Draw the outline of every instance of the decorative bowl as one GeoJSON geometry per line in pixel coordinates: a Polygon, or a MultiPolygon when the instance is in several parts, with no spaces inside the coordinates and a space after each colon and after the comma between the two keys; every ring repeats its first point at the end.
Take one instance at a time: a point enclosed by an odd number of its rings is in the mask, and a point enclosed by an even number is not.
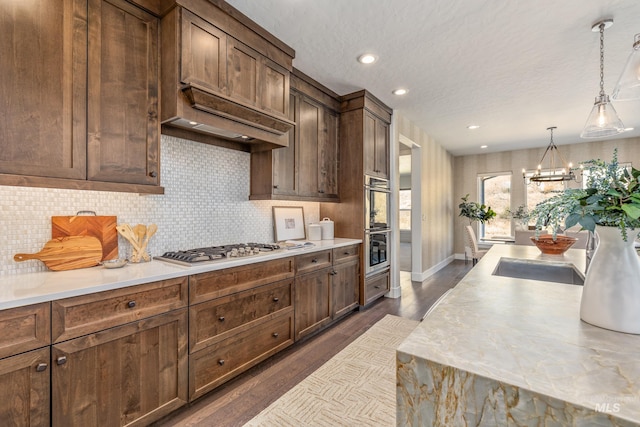
{"type": "Polygon", "coordinates": [[[102,261],[102,264],[105,268],[110,269],[120,268],[125,266],[128,262],[128,260],[126,259],[120,258],[122,259],[118,259],[108,260],[102,261]]]}
{"type": "Polygon", "coordinates": [[[563,235],[557,235],[554,241],[552,234],[544,234],[536,238],[535,236],[529,237],[532,241],[543,254],[554,255],[561,255],[573,245],[578,240],[575,238],[563,235]]]}

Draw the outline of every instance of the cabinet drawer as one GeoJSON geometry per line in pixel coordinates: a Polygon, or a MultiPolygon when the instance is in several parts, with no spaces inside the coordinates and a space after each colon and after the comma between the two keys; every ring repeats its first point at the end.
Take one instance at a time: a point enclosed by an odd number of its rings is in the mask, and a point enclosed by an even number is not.
{"type": "Polygon", "coordinates": [[[365,279],[365,290],[364,301],[363,305],[367,304],[377,298],[390,291],[390,274],[388,270],[376,276],[369,277],[365,279]]]}
{"type": "Polygon", "coordinates": [[[50,302],[15,308],[0,311],[0,343],[0,358],[3,358],[27,351],[36,349],[50,344],[51,340],[50,335],[50,302]]]}
{"type": "Polygon", "coordinates": [[[52,302],[52,334],[54,342],[62,341],[116,326],[186,306],[188,293],[187,277],[157,282],[60,300],[52,302]]]}
{"type": "Polygon", "coordinates": [[[264,321],[264,317],[288,308],[292,311],[293,289],[293,279],[286,280],[209,301],[190,307],[190,337],[189,344],[191,352],[196,351],[220,341],[253,326],[258,322],[264,321]]]}
{"type": "Polygon", "coordinates": [[[194,275],[190,277],[190,303],[193,304],[209,300],[277,281],[293,277],[294,273],[293,266],[293,257],[275,260],[242,266],[236,267],[205,273],[194,275]]]}
{"type": "Polygon", "coordinates": [[[293,344],[293,312],[289,312],[265,322],[257,326],[190,355],[189,360],[189,400],[195,399],[288,346],[293,344]]]}
{"type": "Polygon", "coordinates": [[[333,256],[334,264],[338,264],[338,263],[350,261],[359,258],[359,251],[360,245],[351,245],[353,246],[342,247],[333,249],[333,256]]]}
{"type": "Polygon", "coordinates": [[[332,250],[323,251],[315,252],[303,255],[296,256],[295,263],[296,261],[296,274],[300,274],[330,266],[332,265],[332,250]]]}

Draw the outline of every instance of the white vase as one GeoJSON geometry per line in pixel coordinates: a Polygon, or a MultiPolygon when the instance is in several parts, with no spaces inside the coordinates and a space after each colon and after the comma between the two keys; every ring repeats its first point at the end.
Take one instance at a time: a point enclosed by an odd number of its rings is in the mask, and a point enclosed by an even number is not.
{"type": "Polygon", "coordinates": [[[581,303],[580,314],[581,319],[590,324],[615,331],[636,334],[640,334],[640,259],[634,248],[634,233],[628,229],[628,239],[624,242],[619,228],[613,227],[596,226],[599,243],[594,253],[586,275],[581,303]]]}

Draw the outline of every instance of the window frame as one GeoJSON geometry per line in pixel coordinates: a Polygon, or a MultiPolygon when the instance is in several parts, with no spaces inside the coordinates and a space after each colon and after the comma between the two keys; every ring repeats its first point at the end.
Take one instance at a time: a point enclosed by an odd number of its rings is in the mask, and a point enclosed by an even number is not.
{"type": "MultiPolygon", "coordinates": [[[[477,191],[479,203],[487,205],[484,188],[484,183],[489,179],[501,176],[509,176],[509,209],[511,203],[513,184],[513,171],[502,171],[500,172],[493,172],[479,173],[477,176],[477,191]]],[[[478,241],[491,241],[496,239],[487,238],[485,234],[486,230],[485,224],[481,223],[479,224],[478,241]]],[[[509,236],[512,237],[514,228],[513,223],[513,219],[510,222],[509,236]]],[[[495,214],[500,214],[497,210],[495,214]]]]}

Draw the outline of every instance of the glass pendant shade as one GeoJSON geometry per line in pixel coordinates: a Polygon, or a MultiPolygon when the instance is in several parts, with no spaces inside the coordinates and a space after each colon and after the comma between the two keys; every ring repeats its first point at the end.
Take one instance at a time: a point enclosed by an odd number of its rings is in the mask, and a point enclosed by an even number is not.
{"type": "Polygon", "coordinates": [[[636,100],[640,99],[640,34],[636,34],[635,37],[632,51],[628,59],[621,75],[616,85],[612,94],[612,98],[615,100],[636,100]]]}
{"type": "Polygon", "coordinates": [[[601,95],[595,98],[595,102],[590,114],[586,122],[583,130],[580,136],[583,138],[601,138],[616,135],[625,131],[624,125],[617,114],[607,95],[601,95]]]}

